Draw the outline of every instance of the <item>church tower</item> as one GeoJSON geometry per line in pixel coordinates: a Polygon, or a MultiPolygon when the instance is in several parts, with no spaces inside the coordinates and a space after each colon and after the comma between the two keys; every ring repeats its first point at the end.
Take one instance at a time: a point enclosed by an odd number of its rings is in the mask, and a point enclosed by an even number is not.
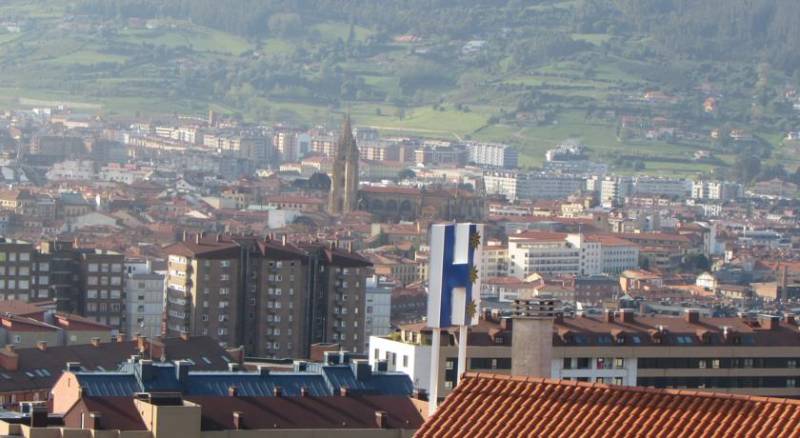
{"type": "Polygon", "coordinates": [[[336,154],[333,164],[328,210],[330,214],[336,216],[346,214],[355,210],[357,206],[358,181],[359,177],[358,169],[359,151],[352,130],[350,118],[348,114],[345,118],[337,145],[336,154]]]}

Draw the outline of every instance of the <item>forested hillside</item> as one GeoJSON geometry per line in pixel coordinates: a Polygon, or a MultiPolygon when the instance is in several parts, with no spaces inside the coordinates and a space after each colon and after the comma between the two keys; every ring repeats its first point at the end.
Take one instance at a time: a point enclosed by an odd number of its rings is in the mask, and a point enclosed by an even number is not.
{"type": "Polygon", "coordinates": [[[21,98],[86,104],[109,116],[137,112],[205,112],[209,107],[256,121],[317,124],[350,110],[358,122],[384,130],[445,138],[469,138],[512,143],[520,148],[525,163],[541,162],[543,151],[570,136],[584,139],[594,157],[634,171],[643,167],[662,173],[723,172],[749,157],[794,163],[796,147],[783,141],[785,135],[800,128],[792,90],[800,84],[800,2],[791,0],[54,0],[9,0],[0,6],[0,101],[17,102],[21,98]],[[711,132],[748,132],[747,142],[711,137],[711,132]],[[697,161],[692,158],[699,149],[711,150],[713,158],[697,161]]]}

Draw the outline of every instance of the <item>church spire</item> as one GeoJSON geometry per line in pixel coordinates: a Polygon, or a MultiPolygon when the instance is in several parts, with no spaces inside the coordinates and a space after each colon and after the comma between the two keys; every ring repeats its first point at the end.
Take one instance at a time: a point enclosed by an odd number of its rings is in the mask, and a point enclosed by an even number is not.
{"type": "Polygon", "coordinates": [[[348,112],[345,117],[343,122],[333,165],[333,170],[331,178],[331,188],[328,209],[331,215],[346,214],[356,209],[358,184],[358,173],[359,151],[353,134],[351,118],[348,112]]]}

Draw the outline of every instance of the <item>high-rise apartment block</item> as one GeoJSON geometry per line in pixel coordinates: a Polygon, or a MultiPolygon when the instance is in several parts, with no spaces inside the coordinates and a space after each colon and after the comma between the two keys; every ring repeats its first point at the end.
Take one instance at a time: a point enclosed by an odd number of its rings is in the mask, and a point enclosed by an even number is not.
{"type": "Polygon", "coordinates": [[[243,345],[249,355],[276,357],[292,357],[307,356],[312,343],[338,343],[345,350],[362,352],[364,343],[365,283],[370,262],[347,250],[316,245],[297,246],[284,241],[222,235],[193,235],[168,247],[168,272],[166,282],[166,335],[173,336],[185,333],[211,336],[228,346],[243,345]]]}
{"type": "Polygon", "coordinates": [[[1,239],[0,244],[0,298],[7,300],[39,301],[54,300],[58,311],[81,315],[117,329],[125,329],[123,281],[124,256],[113,252],[75,247],[72,241],[43,241],[38,248],[32,243],[17,240],[1,239]]]}

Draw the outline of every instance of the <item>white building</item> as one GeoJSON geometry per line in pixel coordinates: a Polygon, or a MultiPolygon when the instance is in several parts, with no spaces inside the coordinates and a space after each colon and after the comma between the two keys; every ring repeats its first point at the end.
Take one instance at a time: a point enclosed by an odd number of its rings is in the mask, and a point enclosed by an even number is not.
{"type": "Polygon", "coordinates": [[[129,185],[139,181],[143,181],[153,174],[153,169],[148,167],[142,167],[130,164],[122,165],[115,163],[111,163],[101,168],[97,175],[97,179],[100,181],[108,181],[124,183],[129,185]]]}
{"type": "Polygon", "coordinates": [[[664,196],[683,199],[687,197],[692,192],[692,182],[686,179],[674,178],[666,178],[641,176],[634,178],[632,194],[650,196],[664,196]]]}
{"type": "Polygon", "coordinates": [[[743,192],[742,186],[738,183],[719,181],[700,180],[692,182],[691,195],[692,199],[715,200],[725,201],[738,198],[742,196],[743,192]]]}
{"type": "Polygon", "coordinates": [[[469,161],[482,166],[487,166],[510,169],[515,169],[518,165],[518,152],[509,145],[492,143],[471,143],[467,145],[469,161]]]}
{"type": "Polygon", "coordinates": [[[636,245],[623,239],[610,235],[589,235],[531,231],[527,231],[509,236],[509,274],[523,280],[533,273],[547,276],[564,275],[590,276],[605,273],[617,273],[637,267],[639,251],[636,245]]]}
{"type": "Polygon", "coordinates": [[[153,338],[161,335],[161,327],[164,305],[164,276],[151,270],[149,263],[133,263],[126,266],[129,272],[125,281],[127,332],[132,335],[137,333],[153,338]]]}
{"type": "Polygon", "coordinates": [[[484,184],[487,194],[498,194],[505,195],[508,200],[561,199],[583,191],[586,185],[584,178],[577,176],[538,173],[503,171],[484,172],[484,184]]]}
{"type": "Polygon", "coordinates": [[[496,241],[490,241],[483,247],[482,254],[482,260],[480,270],[482,278],[497,277],[502,277],[507,275],[508,271],[508,247],[500,242],[496,241]]]}
{"type": "Polygon", "coordinates": [[[50,181],[86,181],[95,180],[95,162],[87,160],[66,160],[66,161],[55,163],[46,174],[46,178],[50,181]]]}
{"type": "Polygon", "coordinates": [[[394,283],[387,281],[386,278],[375,275],[366,279],[366,294],[365,315],[364,340],[369,340],[371,336],[385,336],[391,333],[391,296],[394,283]]]}

